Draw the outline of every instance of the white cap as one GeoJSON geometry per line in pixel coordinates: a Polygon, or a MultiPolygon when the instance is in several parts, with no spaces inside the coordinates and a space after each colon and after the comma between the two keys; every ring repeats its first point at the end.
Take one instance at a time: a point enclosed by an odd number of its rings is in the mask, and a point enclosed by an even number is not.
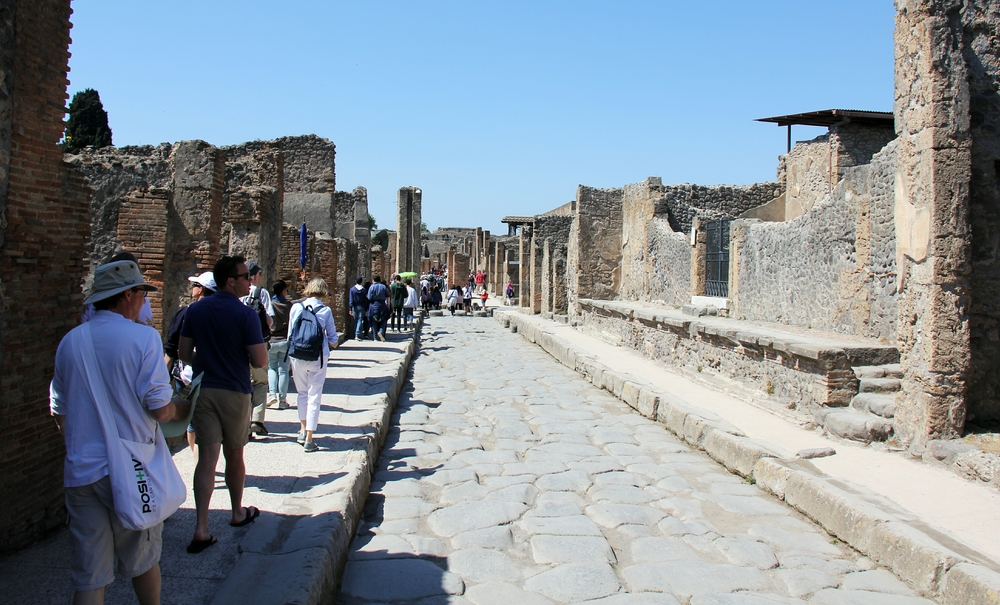
{"type": "Polygon", "coordinates": [[[204,272],[197,276],[192,276],[187,279],[190,281],[198,284],[205,288],[209,289],[214,292],[217,291],[217,285],[214,279],[214,275],[212,271],[204,272]]]}

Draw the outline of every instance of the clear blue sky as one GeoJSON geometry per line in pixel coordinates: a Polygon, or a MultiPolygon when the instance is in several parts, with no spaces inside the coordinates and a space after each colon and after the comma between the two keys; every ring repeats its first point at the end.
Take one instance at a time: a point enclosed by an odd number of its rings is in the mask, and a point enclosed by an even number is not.
{"type": "MultiPolygon", "coordinates": [[[[894,9],[890,0],[657,2],[613,1],[307,1],[264,2],[95,0],[73,2],[70,91],[97,88],[108,112],[116,146],[202,139],[217,145],[314,133],[337,144],[337,189],[368,188],[370,209],[382,227],[395,228],[395,191],[410,184],[423,189],[423,217],[429,226],[476,226],[506,234],[502,216],[539,214],[574,199],[577,184],[614,188],[660,175],[665,183],[740,184],[774,180],[777,156],[785,151],[785,129],[752,121],[761,117],[831,108],[892,110],[894,9]]],[[[824,131],[800,126],[792,134],[797,141],[812,138],[824,131]]]]}

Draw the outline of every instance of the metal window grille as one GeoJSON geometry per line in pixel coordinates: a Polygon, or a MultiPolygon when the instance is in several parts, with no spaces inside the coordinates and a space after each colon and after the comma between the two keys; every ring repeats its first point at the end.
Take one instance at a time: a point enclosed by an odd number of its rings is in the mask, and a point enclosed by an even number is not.
{"type": "Polygon", "coordinates": [[[706,228],[706,295],[724,298],[728,297],[729,283],[730,227],[732,219],[723,219],[708,222],[706,228]]]}

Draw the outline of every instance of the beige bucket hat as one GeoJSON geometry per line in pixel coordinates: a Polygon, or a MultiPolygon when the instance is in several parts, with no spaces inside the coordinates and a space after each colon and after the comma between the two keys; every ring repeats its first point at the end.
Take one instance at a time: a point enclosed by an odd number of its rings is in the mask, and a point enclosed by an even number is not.
{"type": "Polygon", "coordinates": [[[96,269],[90,295],[83,304],[90,304],[110,297],[129,289],[137,287],[147,291],[157,291],[156,287],[146,283],[137,264],[131,261],[123,260],[102,265],[96,269]]]}

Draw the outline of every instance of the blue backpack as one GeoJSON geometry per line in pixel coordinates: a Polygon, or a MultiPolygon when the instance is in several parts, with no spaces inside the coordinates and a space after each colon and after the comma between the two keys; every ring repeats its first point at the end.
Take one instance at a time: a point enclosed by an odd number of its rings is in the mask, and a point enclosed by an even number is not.
{"type": "Polygon", "coordinates": [[[321,359],[323,349],[324,331],[312,306],[301,305],[302,311],[289,331],[287,356],[301,360],[314,361],[321,359]]]}

